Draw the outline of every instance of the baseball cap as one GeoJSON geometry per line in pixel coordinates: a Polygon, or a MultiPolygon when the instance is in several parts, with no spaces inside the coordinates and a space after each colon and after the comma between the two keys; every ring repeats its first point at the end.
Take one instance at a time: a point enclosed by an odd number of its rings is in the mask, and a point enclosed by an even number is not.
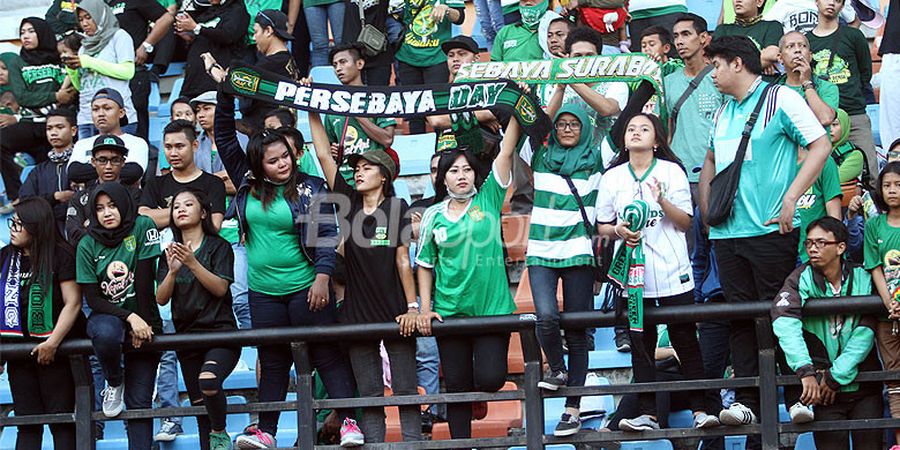
{"type": "Polygon", "coordinates": [[[108,134],[100,135],[93,141],[92,154],[100,150],[107,149],[119,152],[124,156],[127,156],[128,150],[123,140],[117,136],[108,134]]]}
{"type": "Polygon", "coordinates": [[[364,152],[360,154],[352,154],[347,157],[347,162],[351,167],[355,167],[362,158],[369,162],[380,165],[386,168],[390,176],[391,180],[396,179],[399,172],[399,163],[397,162],[397,158],[393,157],[389,152],[393,152],[396,154],[392,149],[387,149],[383,150],[379,149],[364,152]]]}
{"type": "Polygon", "coordinates": [[[293,40],[293,36],[287,31],[287,16],[281,11],[273,9],[267,9],[259,12],[256,16],[255,21],[264,27],[271,26],[277,35],[282,39],[288,41],[293,40]]]}
{"type": "Polygon", "coordinates": [[[197,104],[208,104],[217,105],[217,91],[212,90],[210,91],[206,91],[190,100],[190,104],[192,108],[196,108],[197,104]]]}
{"type": "MultiPolygon", "coordinates": [[[[114,101],[120,108],[125,109],[125,103],[123,97],[117,90],[110,88],[100,88],[94,95],[90,103],[100,99],[108,99],[114,101]]],[[[120,118],[120,126],[129,125],[127,114],[120,118]]]]}
{"type": "Polygon", "coordinates": [[[442,43],[441,46],[442,51],[446,54],[451,50],[457,48],[461,48],[472,52],[478,54],[480,50],[478,45],[471,37],[463,35],[459,35],[442,43]]]}

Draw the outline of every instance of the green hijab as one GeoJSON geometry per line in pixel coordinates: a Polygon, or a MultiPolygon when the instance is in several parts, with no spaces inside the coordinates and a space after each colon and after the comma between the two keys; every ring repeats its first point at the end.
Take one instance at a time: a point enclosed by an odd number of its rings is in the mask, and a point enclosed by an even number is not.
{"type": "Polygon", "coordinates": [[[569,176],[579,171],[594,168],[600,155],[600,149],[598,143],[596,143],[591,128],[591,123],[588,115],[584,108],[574,103],[569,103],[563,105],[554,118],[554,124],[561,115],[567,113],[575,116],[582,125],[580,137],[578,143],[573,147],[566,148],[559,143],[555,126],[551,132],[545,159],[546,166],[553,172],[563,176],[569,176]]]}
{"type": "Polygon", "coordinates": [[[850,130],[851,126],[850,119],[848,113],[842,109],[838,108],[836,111],[836,116],[839,123],[841,127],[841,134],[839,138],[833,145],[834,149],[835,148],[839,147],[848,142],[850,134],[850,130]]]}
{"type": "Polygon", "coordinates": [[[17,61],[20,57],[17,53],[9,52],[0,53],[0,59],[6,67],[8,72],[7,79],[8,77],[8,84],[4,85],[0,85],[0,94],[9,91],[13,91],[13,75],[17,70],[21,70],[21,65],[17,61]]]}

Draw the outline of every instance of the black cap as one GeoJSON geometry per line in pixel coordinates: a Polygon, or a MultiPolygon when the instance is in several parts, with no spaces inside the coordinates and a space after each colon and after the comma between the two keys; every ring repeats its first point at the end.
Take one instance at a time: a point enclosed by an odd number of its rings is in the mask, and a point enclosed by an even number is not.
{"type": "Polygon", "coordinates": [[[89,164],[76,162],[74,161],[68,166],[67,173],[67,178],[70,182],[79,183],[87,183],[91,181],[96,180],[98,176],[95,168],[89,164]]]}
{"type": "MultiPolygon", "coordinates": [[[[121,93],[114,89],[110,88],[100,88],[94,95],[91,102],[93,102],[99,99],[108,99],[114,101],[121,109],[125,110],[125,103],[121,93]]],[[[125,126],[129,124],[127,114],[120,118],[120,126],[125,126]]]]}
{"type": "Polygon", "coordinates": [[[446,54],[451,50],[457,48],[461,48],[477,54],[480,52],[479,46],[471,37],[463,35],[459,35],[442,43],[441,46],[442,51],[446,54]]]}
{"type": "Polygon", "coordinates": [[[267,9],[259,12],[256,16],[255,21],[263,27],[271,26],[277,35],[282,39],[288,41],[293,40],[293,36],[287,31],[287,16],[279,10],[271,9],[267,9]]]}
{"type": "Polygon", "coordinates": [[[117,136],[108,134],[100,135],[93,141],[92,154],[100,150],[107,149],[116,151],[120,153],[124,156],[127,156],[128,150],[123,140],[117,136]]]}

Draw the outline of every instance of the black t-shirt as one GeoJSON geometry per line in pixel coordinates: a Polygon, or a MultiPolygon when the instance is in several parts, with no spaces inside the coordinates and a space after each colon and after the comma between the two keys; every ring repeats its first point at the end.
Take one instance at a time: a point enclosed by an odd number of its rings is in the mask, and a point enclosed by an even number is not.
{"type": "Polygon", "coordinates": [[[190,188],[202,191],[206,194],[211,204],[212,212],[225,214],[225,191],[224,182],[216,176],[203,172],[198,178],[186,183],[181,183],[175,180],[172,173],[157,177],[146,185],[141,197],[140,206],[145,206],[151,208],[169,208],[175,195],[186,188],[190,188]]]}
{"type": "MultiPolygon", "coordinates": [[[[64,303],[60,282],[74,281],[76,277],[76,267],[74,251],[66,245],[57,245],[52,268],[53,275],[52,312],[54,327],[64,306],[64,303]]],[[[29,305],[27,301],[27,285],[32,275],[30,257],[22,255],[20,262],[21,281],[20,286],[20,300],[22,307],[22,313],[21,318],[26,335],[25,340],[37,340],[27,335],[27,329],[25,325],[29,312],[29,305]]],[[[86,324],[84,316],[79,312],[75,323],[65,338],[85,337],[85,328],[86,324]]],[[[0,265],[12,256],[13,249],[12,245],[7,245],[0,250],[0,265]]]]}
{"type": "Polygon", "coordinates": [[[888,8],[888,15],[886,18],[886,23],[883,36],[879,50],[879,55],[892,54],[900,54],[900,0],[890,0],[890,4],[888,8]]]}
{"type": "Polygon", "coordinates": [[[432,197],[422,198],[412,203],[409,208],[410,212],[418,212],[423,213],[425,209],[426,209],[434,204],[434,196],[430,196],[432,197]]]}
{"type": "MultiPolygon", "coordinates": [[[[237,326],[232,309],[232,299],[230,288],[222,298],[215,297],[200,283],[189,269],[183,266],[176,275],[176,281],[171,300],[172,319],[177,332],[235,330],[237,326]]],[[[202,244],[195,252],[195,256],[200,264],[215,275],[233,282],[234,255],[230,244],[219,236],[206,236],[202,244]]],[[[166,257],[161,255],[158,267],[157,282],[162,283],[169,269],[166,257]]]]}
{"type": "Polygon", "coordinates": [[[154,22],[168,12],[157,1],[137,0],[107,0],[108,5],[112,8],[118,19],[120,28],[124,29],[132,38],[136,49],[142,45],[148,34],[149,27],[148,22],[154,22]]]}
{"type": "Polygon", "coordinates": [[[386,198],[370,216],[363,211],[362,196],[340,176],[336,176],[333,192],[347,196],[350,201],[350,211],[342,217],[350,230],[342,230],[347,283],[345,297],[339,320],[346,323],[362,323],[393,322],[395,317],[407,311],[407,304],[396,263],[396,253],[399,245],[409,245],[411,230],[406,201],[397,197],[386,198]]]}
{"type": "MultiPolygon", "coordinates": [[[[386,23],[388,15],[388,8],[389,4],[388,0],[344,0],[345,10],[343,29],[342,34],[344,43],[350,43],[357,42],[362,26],[359,16],[359,1],[363,2],[366,23],[386,33],[387,27],[386,23]]],[[[373,57],[365,56],[366,67],[373,67],[386,66],[392,64],[394,57],[394,52],[395,46],[389,44],[386,50],[373,57]]]]}

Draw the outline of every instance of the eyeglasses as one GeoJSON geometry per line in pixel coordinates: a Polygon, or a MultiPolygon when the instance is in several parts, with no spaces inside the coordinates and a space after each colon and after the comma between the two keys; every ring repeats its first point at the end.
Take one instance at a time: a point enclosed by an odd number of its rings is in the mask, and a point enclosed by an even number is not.
{"type": "Polygon", "coordinates": [[[828,245],[832,245],[840,243],[837,241],[813,240],[808,239],[803,242],[804,247],[807,249],[814,247],[817,249],[821,249],[828,245]]]}
{"type": "Polygon", "coordinates": [[[101,166],[111,165],[114,166],[119,166],[124,163],[124,159],[120,157],[107,158],[105,157],[98,158],[93,158],[94,162],[101,166]]]}
{"type": "Polygon", "coordinates": [[[579,131],[583,125],[578,121],[567,122],[563,121],[559,121],[555,123],[555,127],[557,131],[562,131],[568,128],[573,131],[579,131]]]}
{"type": "Polygon", "coordinates": [[[23,227],[23,223],[19,220],[12,218],[8,218],[7,223],[9,230],[16,232],[18,232],[22,231],[23,227]]]}

